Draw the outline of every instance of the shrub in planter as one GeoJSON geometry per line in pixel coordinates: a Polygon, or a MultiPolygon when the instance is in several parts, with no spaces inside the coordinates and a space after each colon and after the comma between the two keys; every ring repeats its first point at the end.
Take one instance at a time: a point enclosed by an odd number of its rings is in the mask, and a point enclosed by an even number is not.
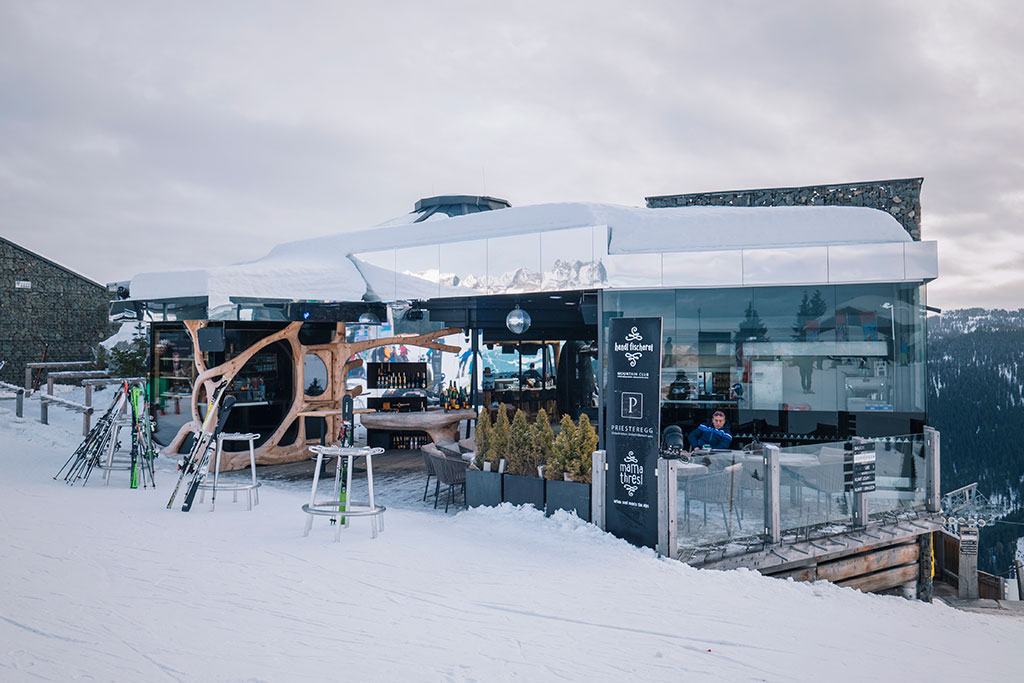
{"type": "Polygon", "coordinates": [[[505,407],[502,403],[499,407],[496,419],[488,434],[487,440],[488,444],[487,454],[488,460],[494,463],[499,463],[502,459],[509,461],[510,450],[511,446],[511,428],[509,423],[505,407]]]}
{"type": "Polygon", "coordinates": [[[573,459],[571,463],[572,467],[568,471],[573,481],[590,483],[592,476],[592,455],[598,444],[598,436],[586,414],[580,416],[579,424],[574,435],[573,459]]]}
{"type": "Polygon", "coordinates": [[[545,468],[545,475],[548,480],[545,504],[546,514],[550,515],[557,509],[573,511],[582,519],[590,521],[591,483],[591,455],[597,444],[597,435],[587,417],[582,415],[578,427],[568,415],[562,417],[559,435],[555,438],[550,458],[545,468]]]}
{"type": "Polygon", "coordinates": [[[538,476],[538,467],[545,465],[542,449],[535,426],[529,424],[522,410],[516,412],[510,428],[510,443],[507,472],[514,475],[525,476],[538,476]]]}
{"type": "Polygon", "coordinates": [[[550,480],[563,480],[565,474],[572,471],[571,463],[574,457],[574,451],[576,440],[576,426],[569,415],[564,415],[560,422],[560,433],[554,438],[550,455],[545,467],[545,477],[550,480]]]}
{"type": "Polygon", "coordinates": [[[477,420],[474,435],[474,440],[477,446],[476,455],[476,461],[479,467],[483,469],[485,461],[492,464],[491,471],[497,471],[496,462],[492,462],[489,458],[490,444],[490,437],[492,430],[491,422],[489,412],[486,407],[481,409],[480,413],[477,420]]]}

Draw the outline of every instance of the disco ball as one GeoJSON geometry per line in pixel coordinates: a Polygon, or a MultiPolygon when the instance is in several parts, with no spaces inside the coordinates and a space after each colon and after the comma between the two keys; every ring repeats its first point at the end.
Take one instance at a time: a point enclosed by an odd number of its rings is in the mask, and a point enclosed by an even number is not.
{"type": "Polygon", "coordinates": [[[531,318],[528,313],[517,306],[516,308],[509,312],[506,318],[506,325],[510,332],[518,335],[522,334],[528,330],[531,324],[531,318]]]}

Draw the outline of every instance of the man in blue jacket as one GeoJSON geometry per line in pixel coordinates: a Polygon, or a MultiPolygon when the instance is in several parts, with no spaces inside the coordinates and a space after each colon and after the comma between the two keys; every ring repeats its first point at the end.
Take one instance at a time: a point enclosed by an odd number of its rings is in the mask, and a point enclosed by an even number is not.
{"type": "Polygon", "coordinates": [[[701,424],[689,434],[688,438],[693,450],[708,446],[713,449],[728,449],[732,440],[732,436],[725,427],[725,414],[720,411],[714,411],[712,418],[712,425],[701,424]]]}

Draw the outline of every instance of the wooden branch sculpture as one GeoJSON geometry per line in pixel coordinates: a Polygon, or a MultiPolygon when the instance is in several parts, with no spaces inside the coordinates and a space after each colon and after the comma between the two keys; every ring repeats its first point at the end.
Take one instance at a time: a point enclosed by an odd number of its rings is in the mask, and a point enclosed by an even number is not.
{"type": "MultiPolygon", "coordinates": [[[[370,349],[393,344],[401,344],[457,353],[460,348],[439,342],[438,338],[461,332],[459,328],[450,328],[418,335],[410,334],[357,342],[346,342],[346,323],[337,323],[334,340],[326,344],[303,345],[298,338],[302,322],[292,322],[281,330],[262,338],[228,361],[212,368],[207,368],[198,346],[198,330],[206,326],[206,321],[184,321],[194,348],[193,358],[199,374],[193,386],[191,401],[192,420],[181,427],[163,453],[174,458],[188,434],[198,429],[201,422],[199,411],[200,392],[205,389],[207,396],[212,396],[216,387],[232,380],[254,355],[271,344],[281,341],[288,342],[293,359],[294,387],[288,412],[273,433],[255,452],[257,464],[277,464],[304,460],[309,457],[305,422],[298,414],[313,411],[340,410],[342,396],[348,395],[354,398],[361,393],[363,387],[347,388],[348,373],[362,365],[362,360],[352,356],[370,349]],[[330,369],[327,390],[319,396],[305,396],[304,364],[307,354],[314,354],[321,358],[330,369]],[[291,443],[281,444],[282,439],[295,420],[299,420],[296,436],[291,443]]],[[[245,468],[249,463],[248,452],[225,452],[222,456],[222,471],[245,468]]],[[[340,427],[340,415],[326,415],[327,433],[337,435],[340,427]]]]}

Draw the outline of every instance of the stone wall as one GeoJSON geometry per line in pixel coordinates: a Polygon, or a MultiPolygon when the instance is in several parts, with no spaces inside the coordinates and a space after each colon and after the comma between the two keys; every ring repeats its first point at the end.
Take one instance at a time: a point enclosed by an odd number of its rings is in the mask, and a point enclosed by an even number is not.
{"type": "Polygon", "coordinates": [[[0,379],[19,385],[24,383],[25,363],[41,361],[45,347],[47,361],[91,360],[95,346],[117,330],[108,320],[108,305],[110,297],[105,287],[0,237],[0,359],[8,362],[0,372],[0,379]]]}
{"type": "Polygon", "coordinates": [[[773,188],[646,197],[648,208],[656,208],[703,205],[722,206],[785,206],[790,205],[861,206],[886,211],[899,221],[914,240],[921,240],[921,219],[920,194],[923,178],[911,178],[890,180],[784,188],[773,188]]]}

